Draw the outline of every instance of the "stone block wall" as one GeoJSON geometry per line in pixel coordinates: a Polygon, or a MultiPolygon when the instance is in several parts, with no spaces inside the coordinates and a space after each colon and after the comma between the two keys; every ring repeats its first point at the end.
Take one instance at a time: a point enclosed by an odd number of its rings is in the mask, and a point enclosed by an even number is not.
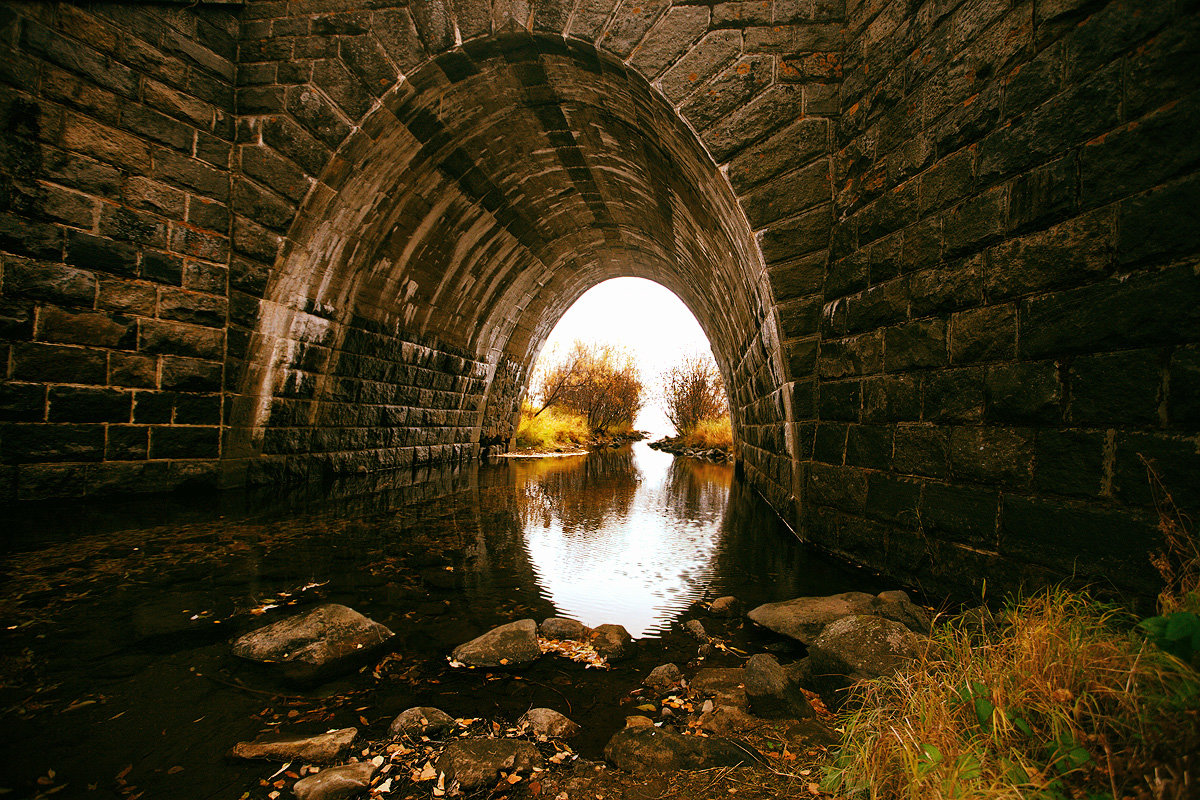
{"type": "Polygon", "coordinates": [[[0,11],[0,299],[0,500],[161,489],[213,477],[220,450],[230,222],[229,162],[234,131],[234,85],[238,40],[237,18],[229,9],[102,3],[7,3],[0,11]]]}
{"type": "Polygon", "coordinates": [[[825,283],[815,422],[804,427],[813,452],[806,479],[805,521],[813,538],[862,562],[933,585],[970,586],[986,576],[994,586],[1075,576],[1151,593],[1157,582],[1146,555],[1158,539],[1144,457],[1152,460],[1184,509],[1200,509],[1196,478],[1200,471],[1193,379],[1200,325],[1198,298],[1200,111],[1197,15],[1188,3],[1084,2],[868,2],[850,3],[835,181],[837,219],[825,283]]]}

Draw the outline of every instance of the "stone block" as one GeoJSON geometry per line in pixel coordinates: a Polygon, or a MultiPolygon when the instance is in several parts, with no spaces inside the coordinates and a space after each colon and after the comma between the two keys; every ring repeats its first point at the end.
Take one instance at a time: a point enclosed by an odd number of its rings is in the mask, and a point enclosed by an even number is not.
{"type": "Polygon", "coordinates": [[[361,117],[371,108],[373,97],[356,77],[348,71],[339,59],[322,59],[313,63],[311,82],[327,95],[350,119],[355,120],[361,117]]]}
{"type": "Polygon", "coordinates": [[[1098,432],[1070,429],[1038,431],[1035,450],[1034,488],[1040,493],[1089,497],[1096,497],[1101,493],[1104,479],[1105,435],[1098,432]]]}
{"type": "Polygon", "coordinates": [[[887,328],[884,333],[884,368],[888,371],[899,371],[924,367],[937,367],[947,363],[947,326],[945,320],[937,318],[910,321],[894,327],[887,328]]]}
{"type": "Polygon", "coordinates": [[[760,237],[760,245],[764,259],[771,265],[791,260],[827,248],[831,223],[831,208],[827,205],[823,205],[801,214],[797,217],[774,224],[765,230],[760,237]]]}
{"type": "Polygon", "coordinates": [[[224,330],[202,327],[179,322],[160,320],[142,320],[139,327],[138,350],[145,353],[177,355],[217,360],[223,358],[224,330]]]}
{"type": "Polygon", "coordinates": [[[853,332],[870,330],[899,322],[907,318],[910,293],[908,280],[897,279],[878,286],[874,286],[847,301],[847,330],[853,332]]]}
{"type": "Polygon", "coordinates": [[[733,155],[800,117],[803,110],[803,87],[784,84],[777,84],[712,124],[701,129],[700,137],[717,163],[728,161],[733,155]]]}
{"type": "Polygon", "coordinates": [[[66,254],[66,263],[83,268],[118,275],[135,276],[137,271],[137,249],[128,244],[75,231],[69,231],[66,254]]]}
{"type": "Polygon", "coordinates": [[[1193,424],[1200,421],[1200,346],[1190,345],[1185,347],[1177,348],[1172,354],[1169,362],[1167,383],[1169,390],[1167,401],[1168,420],[1174,424],[1193,424]]]}
{"type": "Polygon", "coordinates": [[[959,427],[952,429],[950,443],[951,473],[954,478],[974,483],[993,484],[1014,488],[1028,487],[1032,475],[1034,437],[1032,432],[1024,429],[989,427],[959,427]]]}
{"type": "Polygon", "coordinates": [[[852,513],[862,513],[865,506],[867,487],[865,471],[851,467],[829,466],[818,463],[809,464],[807,490],[809,501],[816,505],[834,508],[852,513]]]}
{"type": "Polygon", "coordinates": [[[926,270],[913,274],[911,281],[911,307],[914,315],[919,316],[944,313],[983,304],[983,296],[985,263],[983,258],[978,256],[964,261],[957,261],[943,268],[926,270]]]}
{"type": "Polygon", "coordinates": [[[761,228],[781,219],[793,216],[823,203],[830,203],[832,196],[828,160],[819,160],[808,167],[774,178],[747,192],[742,199],[742,206],[753,228],[761,228]]]}
{"type": "Polygon", "coordinates": [[[813,434],[812,456],[813,460],[834,465],[842,465],[845,460],[847,425],[838,423],[820,423],[815,426],[813,434]]]}
{"type": "Polygon", "coordinates": [[[172,458],[216,458],[219,454],[219,428],[200,426],[155,426],[150,429],[149,457],[153,459],[172,458]]]}
{"type": "Polygon", "coordinates": [[[0,421],[11,422],[41,422],[45,420],[46,410],[46,387],[39,384],[25,384],[6,382],[0,384],[0,421]]]}
{"type": "Polygon", "coordinates": [[[820,382],[818,388],[818,409],[819,417],[824,420],[840,420],[857,421],[860,415],[861,397],[861,380],[848,380],[833,382],[820,382]]]}
{"type": "Polygon", "coordinates": [[[929,483],[925,486],[921,509],[921,522],[925,529],[932,537],[990,549],[996,547],[1000,499],[1000,494],[995,490],[929,483]]]}
{"type": "Polygon", "coordinates": [[[999,186],[972,197],[948,212],[943,221],[945,244],[947,255],[957,255],[976,250],[1001,236],[1005,232],[1007,213],[1007,186],[999,186]]]}
{"type": "MultiPolygon", "coordinates": [[[[892,457],[892,429],[886,426],[866,425],[851,425],[848,430],[845,448],[845,463],[850,466],[855,466],[881,470],[890,468],[892,457]]],[[[868,513],[870,510],[870,498],[868,498],[868,513]]]]}
{"type": "Polygon", "coordinates": [[[41,341],[58,343],[87,345],[116,348],[133,349],[136,339],[136,323],[132,318],[96,311],[77,311],[46,305],[39,312],[35,336],[41,341]]]}
{"type": "Polygon", "coordinates": [[[1147,274],[1135,274],[1124,280],[1112,280],[1076,289],[1042,295],[1022,302],[1018,322],[1019,348],[1023,357],[1058,356],[1070,353],[1191,341],[1200,338],[1200,304],[1179,302],[1179,298],[1200,296],[1200,279],[1189,266],[1147,274]]]}
{"type": "MultiPolygon", "coordinates": [[[[697,130],[703,130],[727,118],[735,110],[744,107],[749,100],[770,85],[773,78],[773,60],[770,56],[750,55],[739,59],[728,67],[716,67],[714,77],[704,82],[702,90],[694,94],[679,110],[682,116],[697,130]]],[[[684,58],[665,74],[661,82],[665,92],[678,84],[689,85],[694,81],[686,80],[693,75],[697,76],[694,83],[701,84],[700,73],[693,71],[677,75],[678,70],[703,69],[705,64],[690,65],[688,56],[684,58]]],[[[743,145],[750,146],[753,141],[743,141],[743,145]]],[[[705,46],[706,38],[697,47],[705,46]]],[[[796,102],[801,99],[797,92],[796,102]]]]}
{"type": "Polygon", "coordinates": [[[171,392],[138,391],[134,393],[134,411],[133,422],[143,424],[162,424],[170,422],[173,414],[174,396],[171,392]]]}
{"type": "Polygon", "coordinates": [[[47,420],[52,423],[71,422],[108,422],[127,423],[131,421],[132,393],[116,389],[64,386],[54,386],[49,388],[47,420]]]}
{"type": "Polygon", "coordinates": [[[149,429],[145,426],[123,425],[108,425],[104,459],[111,461],[120,461],[143,460],[147,457],[149,433],[149,429]]]}
{"type": "Polygon", "coordinates": [[[97,281],[91,272],[59,264],[50,264],[11,257],[4,258],[4,295],[17,296],[49,301],[63,305],[91,307],[95,301],[97,281]]]}
{"type": "Polygon", "coordinates": [[[1058,365],[1052,361],[1041,361],[996,365],[988,368],[986,380],[987,414],[989,420],[1012,423],[1053,423],[1062,421],[1065,394],[1059,374],[1058,365]]]}
{"type": "Polygon", "coordinates": [[[1004,360],[1014,358],[1016,354],[1016,307],[1009,304],[969,310],[954,314],[951,319],[949,342],[950,361],[956,364],[984,361],[1004,360]]]}
{"type": "Polygon", "coordinates": [[[179,257],[168,254],[145,251],[142,256],[140,269],[142,278],[158,283],[174,285],[181,285],[183,278],[184,263],[179,257]]]}
{"type": "Polygon", "coordinates": [[[216,392],[222,389],[222,366],[219,362],[171,356],[163,356],[161,385],[163,389],[184,392],[216,392]]]}
{"type": "Polygon", "coordinates": [[[984,370],[978,366],[935,371],[925,379],[924,404],[924,415],[926,420],[938,422],[965,422],[980,421],[984,418],[985,400],[984,386],[985,380],[984,370]]]}
{"type": "Polygon", "coordinates": [[[1103,278],[1115,264],[1116,242],[1116,219],[1112,209],[1104,209],[1073,218],[1046,230],[1002,242],[989,250],[990,262],[986,280],[987,295],[994,298],[1009,298],[1040,290],[1077,286],[1103,278]]]}
{"type": "Polygon", "coordinates": [[[1077,162],[1073,157],[1065,157],[1018,176],[1011,184],[1009,206],[1009,227],[1015,230],[1029,229],[1066,216],[1076,211],[1077,162]]]}
{"type": "Polygon", "coordinates": [[[863,379],[863,399],[862,418],[864,422],[880,422],[915,421],[921,419],[921,389],[918,379],[909,375],[885,375],[863,379]]]}
{"type": "Polygon", "coordinates": [[[85,425],[76,424],[18,423],[5,423],[0,426],[0,457],[7,463],[34,463],[88,461],[97,461],[103,458],[105,433],[105,426],[100,424],[85,425]]]}
{"type": "Polygon", "coordinates": [[[1068,374],[1070,397],[1067,416],[1072,423],[1100,427],[1119,425],[1157,425],[1166,414],[1162,406],[1165,400],[1167,370],[1165,353],[1159,350],[1135,350],[1076,358],[1072,361],[1068,374]]]}
{"type": "Polygon", "coordinates": [[[689,50],[693,44],[705,34],[708,28],[710,13],[708,8],[703,6],[676,6],[666,11],[633,50],[628,64],[651,81],[689,50]]]}
{"type": "Polygon", "coordinates": [[[894,436],[894,454],[891,465],[897,473],[942,478],[947,477],[949,466],[949,437],[946,428],[925,425],[897,425],[894,436]]]}
{"type": "Polygon", "coordinates": [[[1117,244],[1118,260],[1122,265],[1140,265],[1190,256],[1200,251],[1200,238],[1196,235],[1200,227],[1200,177],[1193,175],[1163,187],[1126,199],[1120,205],[1119,239],[1117,244]]]}
{"type": "Polygon", "coordinates": [[[917,528],[920,521],[921,491],[922,485],[920,481],[896,477],[880,471],[869,475],[867,485],[867,494],[865,510],[868,517],[908,528],[917,528]]]}

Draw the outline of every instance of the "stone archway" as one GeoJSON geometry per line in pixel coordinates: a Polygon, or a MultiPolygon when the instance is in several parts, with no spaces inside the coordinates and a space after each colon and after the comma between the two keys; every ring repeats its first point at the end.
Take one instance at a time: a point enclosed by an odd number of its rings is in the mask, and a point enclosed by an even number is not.
{"type": "MultiPolygon", "coordinates": [[[[458,459],[473,453],[482,434],[508,436],[532,359],[557,319],[585,290],[605,279],[625,275],[652,278],[678,294],[695,313],[710,340],[732,396],[734,422],[751,473],[780,505],[791,495],[787,357],[780,344],[780,316],[762,249],[731,183],[683,117],[634,69],[586,42],[512,31],[468,42],[421,64],[374,104],[330,157],[284,235],[253,324],[224,456],[227,472],[237,482],[458,459]]],[[[289,102],[298,109],[323,101],[324,94],[302,92],[289,102]]],[[[280,130],[265,122],[256,145],[267,149],[280,130]]],[[[781,118],[746,135],[751,139],[787,122],[781,118]]]]}

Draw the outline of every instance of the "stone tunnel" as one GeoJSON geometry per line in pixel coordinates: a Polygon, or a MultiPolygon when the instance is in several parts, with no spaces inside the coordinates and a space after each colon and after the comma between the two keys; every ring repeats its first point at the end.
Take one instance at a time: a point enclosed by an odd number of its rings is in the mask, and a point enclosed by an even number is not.
{"type": "Polygon", "coordinates": [[[1082,578],[1152,594],[1160,496],[1147,478],[1152,464],[1184,513],[1200,508],[1200,7],[1192,0],[1146,3],[1125,0],[202,0],[198,2],[0,3],[0,353],[0,499],[6,502],[292,481],[477,458],[481,437],[509,437],[532,362],[556,321],[585,290],[613,276],[643,276],[670,288],[691,308],[709,337],[729,392],[741,465],[748,480],[805,539],[898,579],[961,589],[1082,578]]]}

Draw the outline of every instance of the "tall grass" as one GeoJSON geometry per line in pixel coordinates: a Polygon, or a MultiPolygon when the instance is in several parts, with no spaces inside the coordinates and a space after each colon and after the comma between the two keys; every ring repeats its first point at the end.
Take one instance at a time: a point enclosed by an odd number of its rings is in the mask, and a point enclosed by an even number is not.
{"type": "Polygon", "coordinates": [[[525,406],[522,410],[515,438],[516,447],[524,449],[551,449],[564,445],[578,446],[587,442],[591,439],[586,421],[583,417],[552,407],[535,416],[531,408],[525,406]]]}
{"type": "Polygon", "coordinates": [[[695,449],[710,449],[714,448],[728,450],[733,445],[733,437],[730,416],[726,415],[716,419],[705,419],[698,422],[693,430],[679,438],[679,442],[685,447],[695,449]]]}
{"type": "Polygon", "coordinates": [[[1097,602],[1086,594],[1057,588],[1011,604],[999,612],[980,611],[937,625],[927,654],[907,672],[860,685],[843,728],[845,744],[826,775],[826,788],[841,795],[896,800],[937,800],[963,798],[1058,800],[1068,798],[1192,798],[1196,787],[1186,755],[1200,748],[1200,682],[1195,671],[1135,633],[1127,612],[1097,602]]]}

